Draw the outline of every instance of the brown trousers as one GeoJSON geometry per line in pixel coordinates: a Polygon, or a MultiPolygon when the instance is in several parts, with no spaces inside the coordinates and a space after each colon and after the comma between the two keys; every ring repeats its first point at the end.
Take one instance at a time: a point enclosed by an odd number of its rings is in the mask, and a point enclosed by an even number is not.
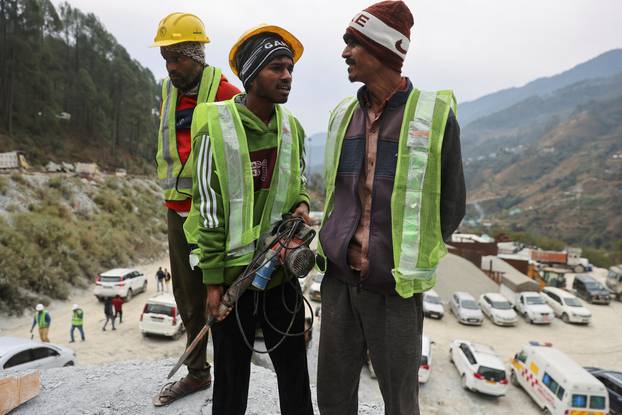
{"type": "MultiPolygon", "coordinates": [[[[205,324],[206,288],[202,281],[202,274],[200,269],[190,269],[189,258],[190,250],[187,243],[183,229],[185,218],[180,216],[174,211],[169,208],[167,217],[168,229],[169,253],[173,287],[173,294],[187,334],[187,345],[189,345],[205,324]]],[[[185,361],[189,373],[196,377],[201,378],[208,375],[211,367],[206,360],[206,351],[208,339],[207,334],[185,361]]]]}
{"type": "Polygon", "coordinates": [[[50,342],[48,337],[49,327],[44,327],[46,328],[39,328],[39,336],[42,342],[50,342]]]}

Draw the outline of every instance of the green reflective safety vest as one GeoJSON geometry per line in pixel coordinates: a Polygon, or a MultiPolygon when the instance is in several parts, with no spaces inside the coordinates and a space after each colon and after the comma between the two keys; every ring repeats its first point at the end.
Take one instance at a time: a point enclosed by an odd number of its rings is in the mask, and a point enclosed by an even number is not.
{"type": "Polygon", "coordinates": [[[83,316],[84,314],[82,309],[77,309],[73,311],[72,316],[72,325],[77,326],[82,326],[83,324],[83,316]]]}
{"type": "MultiPolygon", "coordinates": [[[[297,125],[295,119],[291,113],[279,105],[275,105],[278,129],[278,154],[266,203],[260,223],[255,225],[253,220],[254,198],[254,185],[250,157],[245,130],[233,98],[226,101],[201,105],[196,107],[192,128],[193,138],[196,131],[208,131],[214,160],[219,179],[224,210],[227,254],[224,267],[240,266],[249,264],[255,251],[254,242],[265,232],[270,230],[295,203],[300,193],[300,163],[301,151],[299,147],[297,125]]],[[[197,244],[199,227],[203,225],[204,220],[201,211],[206,206],[195,207],[198,202],[193,200],[193,206],[184,224],[184,230],[189,244],[197,244]]],[[[203,170],[203,166],[197,165],[197,171],[203,170]]],[[[192,254],[198,254],[197,248],[192,254]]]]}
{"type": "MultiPolygon", "coordinates": [[[[158,139],[158,147],[156,155],[157,173],[160,186],[163,190],[165,200],[184,200],[190,197],[192,188],[193,167],[191,154],[185,163],[181,162],[177,145],[176,122],[176,110],[178,94],[177,88],[173,86],[169,78],[163,80],[162,89],[162,107],[158,139]]],[[[208,65],[203,71],[196,104],[213,102],[219,87],[221,76],[221,70],[208,65]]]]}
{"type": "MultiPolygon", "coordinates": [[[[416,293],[427,291],[435,285],[436,280],[435,271],[439,261],[447,252],[441,233],[440,206],[441,182],[441,154],[444,132],[450,109],[456,113],[457,107],[453,92],[448,90],[429,92],[413,89],[405,106],[398,147],[396,172],[391,200],[392,242],[394,265],[392,272],[396,285],[396,292],[406,299],[416,293]]],[[[325,173],[326,193],[324,213],[324,221],[330,216],[333,208],[333,196],[337,171],[344,137],[358,101],[353,98],[346,98],[331,113],[325,151],[325,173]]],[[[318,253],[324,258],[322,247],[318,243],[318,253]]]]}
{"type": "Polygon", "coordinates": [[[43,311],[37,313],[37,318],[36,316],[37,324],[38,328],[46,328],[50,325],[46,322],[46,316],[48,315],[48,311],[47,310],[43,310],[43,311]]]}

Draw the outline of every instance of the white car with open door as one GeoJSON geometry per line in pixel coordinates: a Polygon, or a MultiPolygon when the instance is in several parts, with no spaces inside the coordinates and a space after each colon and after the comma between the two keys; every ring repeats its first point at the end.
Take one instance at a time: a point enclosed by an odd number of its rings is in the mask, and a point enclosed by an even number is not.
{"type": "Polygon", "coordinates": [[[492,347],[485,345],[471,342],[464,340],[456,340],[450,344],[450,360],[455,366],[461,377],[462,386],[468,390],[474,391],[493,396],[501,396],[505,395],[508,387],[508,381],[505,366],[492,347]]]}

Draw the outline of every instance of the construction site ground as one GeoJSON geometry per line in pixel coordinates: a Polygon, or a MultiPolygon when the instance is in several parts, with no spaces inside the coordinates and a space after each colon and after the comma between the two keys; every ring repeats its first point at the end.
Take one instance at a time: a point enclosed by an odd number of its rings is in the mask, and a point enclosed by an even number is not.
{"type": "MultiPolygon", "coordinates": [[[[52,318],[50,341],[73,348],[77,354],[77,367],[50,369],[42,373],[42,393],[36,398],[17,409],[14,414],[207,414],[211,413],[211,390],[175,403],[169,407],[155,410],[151,404],[151,397],[166,381],[166,374],[184,348],[185,341],[142,336],[137,326],[144,302],[155,293],[155,272],[159,266],[169,268],[166,260],[139,267],[149,278],[149,292],[137,296],[124,306],[124,321],[116,331],[101,331],[104,319],[103,304],[98,302],[89,290],[75,290],[67,302],[53,302],[49,308],[52,318]],[[78,303],[85,311],[86,342],[68,343],[72,303],[78,303]]],[[[608,306],[587,305],[594,316],[589,326],[568,325],[557,319],[549,326],[533,326],[521,320],[516,327],[496,327],[487,319],[481,327],[462,326],[448,311],[442,320],[425,319],[424,331],[433,341],[431,378],[420,390],[421,413],[445,415],[480,414],[537,414],[542,413],[523,390],[510,385],[506,397],[491,398],[463,390],[457,372],[448,359],[448,346],[454,339],[463,339],[492,345],[506,363],[525,344],[531,340],[551,342],[582,365],[622,370],[622,332],[619,328],[622,320],[622,303],[615,302],[608,306]]],[[[497,291],[497,287],[476,267],[464,259],[450,255],[444,259],[439,269],[439,279],[436,289],[446,303],[452,291],[465,290],[477,298],[482,292],[497,291]]],[[[254,360],[248,414],[278,414],[278,395],[275,376],[266,357],[258,355],[254,360]]],[[[362,368],[359,394],[361,414],[384,414],[381,395],[376,381],[370,377],[367,368],[362,368]]],[[[33,316],[17,317],[0,316],[0,334],[28,338],[33,316]]],[[[313,396],[315,402],[317,354],[320,320],[316,320],[312,343],[308,353],[313,396]]],[[[594,274],[602,279],[603,270],[598,270],[594,274]]],[[[208,354],[211,360],[210,344],[208,354]]]]}

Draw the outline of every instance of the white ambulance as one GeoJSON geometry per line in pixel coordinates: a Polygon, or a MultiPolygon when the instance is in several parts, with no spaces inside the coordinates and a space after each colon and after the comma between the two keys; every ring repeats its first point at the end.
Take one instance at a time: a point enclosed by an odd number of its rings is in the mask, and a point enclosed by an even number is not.
{"type": "Polygon", "coordinates": [[[536,342],[531,342],[513,357],[511,364],[511,380],[514,385],[520,385],[543,410],[545,414],[556,415],[607,415],[609,411],[608,392],[602,383],[560,350],[551,347],[549,343],[542,345],[536,342]]]}

